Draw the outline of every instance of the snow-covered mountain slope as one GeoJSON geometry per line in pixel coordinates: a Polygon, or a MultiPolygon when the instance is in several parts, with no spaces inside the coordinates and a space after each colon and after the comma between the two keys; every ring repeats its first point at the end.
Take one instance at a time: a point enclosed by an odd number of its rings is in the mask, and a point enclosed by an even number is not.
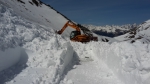
{"type": "Polygon", "coordinates": [[[63,25],[68,21],[67,18],[63,17],[59,12],[55,11],[52,7],[48,6],[45,5],[45,4],[38,0],[1,0],[1,2],[2,2],[6,5],[7,5],[12,8],[13,8],[14,11],[18,14],[28,19],[29,20],[36,22],[40,24],[53,27],[57,29],[62,28],[63,25]],[[60,20],[62,21],[59,21],[60,20]]]}
{"type": "Polygon", "coordinates": [[[150,43],[150,20],[148,20],[138,26],[136,29],[122,36],[116,37],[114,38],[121,41],[128,41],[132,43],[138,40],[144,43],[150,43]]]}
{"type": "MultiPolygon", "coordinates": [[[[11,7],[16,13],[17,14],[27,19],[27,20],[35,22],[37,24],[48,26],[47,27],[47,30],[51,29],[49,28],[48,27],[49,27],[53,28],[56,32],[56,30],[60,30],[69,19],[57,11],[55,10],[50,6],[45,4],[38,0],[0,0],[0,2],[7,6],[11,7]]],[[[116,41],[112,38],[96,35],[99,39],[101,41],[107,42],[111,42],[116,41]]],[[[67,28],[62,34],[62,36],[66,36],[68,37],[70,36],[70,32],[74,30],[75,29],[69,28],[67,28]]]]}
{"type": "MultiPolygon", "coordinates": [[[[69,19],[63,16],[58,12],[52,9],[54,8],[51,7],[46,5],[40,1],[36,0],[0,0],[0,2],[9,7],[13,8],[13,9],[16,13],[17,14],[29,20],[30,21],[32,21],[38,24],[44,25],[48,27],[53,27],[53,29],[58,30],[60,30],[68,20],[69,19]]],[[[70,34],[71,28],[67,28],[69,29],[65,29],[67,30],[63,32],[66,32],[62,34],[68,34],[69,36],[68,31],[70,34]]],[[[51,28],[47,28],[48,31],[51,28]]]]}
{"type": "MultiPolygon", "coordinates": [[[[15,8],[22,8],[18,5],[14,5],[14,2],[21,5],[22,4],[32,6],[28,4],[23,4],[29,1],[36,1],[34,0],[0,0],[0,3],[3,2],[0,6],[0,43],[1,41],[0,48],[0,84],[149,84],[150,74],[150,52],[149,54],[150,48],[149,44],[143,44],[142,42],[138,41],[132,44],[128,42],[118,42],[110,43],[98,41],[99,42],[90,42],[85,44],[76,42],[71,42],[67,39],[62,38],[60,35],[55,34],[55,30],[56,26],[54,25],[49,25],[46,23],[37,23],[37,21],[41,21],[41,18],[35,18],[29,14],[33,20],[28,19],[30,18],[25,18],[22,13],[17,13],[15,8]],[[7,6],[11,7],[12,9],[8,8],[7,6]],[[10,6],[17,6],[13,7],[10,6]]],[[[65,18],[59,13],[58,17],[62,17],[64,19],[55,19],[54,22],[64,22],[65,18]]],[[[36,10],[40,11],[35,13],[40,14],[41,8],[34,4],[36,10]]],[[[50,13],[51,17],[55,17],[54,10],[50,13]]],[[[53,10],[45,8],[47,10],[53,10]]],[[[34,12],[34,9],[30,10],[34,12]]],[[[50,21],[53,23],[53,20],[50,21]]],[[[43,7],[47,5],[41,6],[43,7]]],[[[27,14],[25,10],[25,14],[27,14]]]]}
{"type": "Polygon", "coordinates": [[[100,26],[88,25],[83,25],[95,33],[99,35],[111,37],[114,37],[125,34],[132,30],[136,28],[138,26],[135,24],[132,25],[128,24],[126,25],[119,26],[115,25],[110,26],[108,25],[104,26],[100,26]]]}

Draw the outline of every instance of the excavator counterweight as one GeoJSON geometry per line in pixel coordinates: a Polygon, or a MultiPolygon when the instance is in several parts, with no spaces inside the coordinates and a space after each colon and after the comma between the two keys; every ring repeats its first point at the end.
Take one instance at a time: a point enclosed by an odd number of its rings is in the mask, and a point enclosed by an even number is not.
{"type": "Polygon", "coordinates": [[[71,41],[82,42],[96,41],[98,41],[98,38],[93,36],[92,32],[86,28],[82,26],[79,24],[76,25],[76,24],[70,21],[69,21],[62,27],[63,28],[56,33],[60,34],[64,33],[63,32],[68,26],[76,30],[74,31],[72,31],[70,35],[70,39],[71,41]],[[81,29],[83,32],[83,34],[81,34],[81,29]]]}

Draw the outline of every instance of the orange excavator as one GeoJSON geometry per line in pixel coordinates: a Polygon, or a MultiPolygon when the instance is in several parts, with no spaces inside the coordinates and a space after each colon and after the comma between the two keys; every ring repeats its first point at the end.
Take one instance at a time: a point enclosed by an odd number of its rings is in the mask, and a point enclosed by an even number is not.
{"type": "Polygon", "coordinates": [[[71,41],[82,42],[87,42],[94,41],[98,41],[98,38],[93,36],[92,32],[88,29],[84,27],[79,24],[76,24],[71,21],[69,21],[62,27],[63,28],[56,33],[60,34],[64,33],[63,32],[68,26],[76,30],[74,31],[72,31],[70,35],[70,39],[71,41]],[[83,34],[81,34],[81,29],[83,32],[83,34]]]}

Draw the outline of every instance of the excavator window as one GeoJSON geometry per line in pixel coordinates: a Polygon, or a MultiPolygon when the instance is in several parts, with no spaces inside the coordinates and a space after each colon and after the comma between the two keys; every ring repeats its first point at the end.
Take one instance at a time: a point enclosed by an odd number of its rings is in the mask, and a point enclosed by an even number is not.
{"type": "Polygon", "coordinates": [[[82,34],[78,31],[72,31],[70,35],[70,39],[71,39],[78,35],[80,35],[82,34]]]}

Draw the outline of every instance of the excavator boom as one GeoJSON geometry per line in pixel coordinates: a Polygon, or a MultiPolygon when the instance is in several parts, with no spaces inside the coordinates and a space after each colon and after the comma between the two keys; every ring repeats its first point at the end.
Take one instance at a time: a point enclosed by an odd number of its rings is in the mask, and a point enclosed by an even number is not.
{"type": "Polygon", "coordinates": [[[69,26],[72,28],[76,29],[75,30],[80,32],[80,30],[77,25],[72,22],[68,21],[62,28],[62,29],[58,31],[58,34],[62,34],[65,29],[69,26]]]}

